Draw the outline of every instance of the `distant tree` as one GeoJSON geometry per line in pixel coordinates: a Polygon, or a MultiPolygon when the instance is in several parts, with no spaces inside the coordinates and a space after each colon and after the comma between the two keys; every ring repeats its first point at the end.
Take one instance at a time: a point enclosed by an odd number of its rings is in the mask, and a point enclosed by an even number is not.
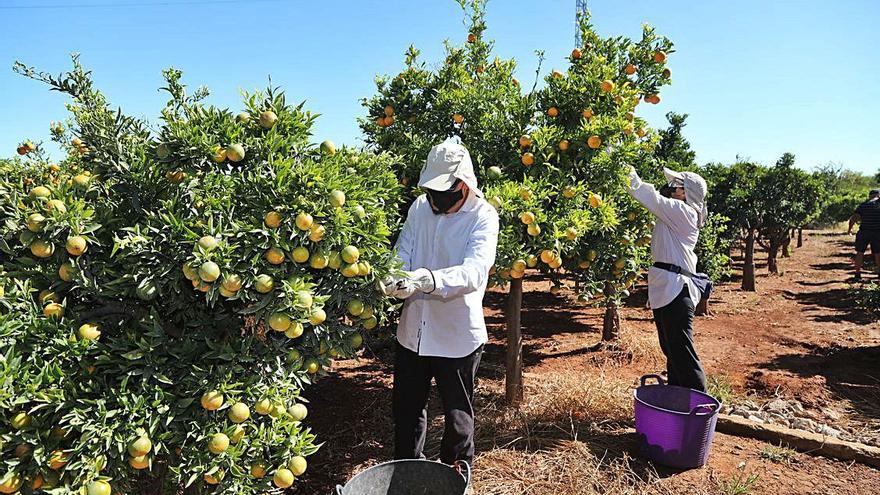
{"type": "Polygon", "coordinates": [[[761,211],[762,204],[757,200],[756,189],[767,169],[759,164],[747,161],[740,161],[732,165],[708,164],[702,168],[703,174],[707,179],[711,195],[710,207],[728,219],[728,226],[731,231],[742,233],[744,244],[744,258],[742,290],[755,291],[755,278],[754,249],[763,218],[761,211]]]}
{"type": "Polygon", "coordinates": [[[877,177],[844,168],[841,164],[829,163],[818,167],[813,173],[813,177],[824,185],[827,192],[827,199],[821,211],[811,223],[811,226],[820,228],[830,226],[846,220],[851,215],[858,204],[865,200],[869,190],[878,187],[879,182],[877,177]]]}
{"type": "Polygon", "coordinates": [[[665,115],[669,123],[669,127],[658,132],[660,138],[657,146],[655,150],[655,155],[661,162],[666,162],[668,167],[675,169],[688,169],[692,170],[696,168],[696,154],[691,148],[689,143],[683,136],[682,130],[686,125],[686,120],[689,114],[679,114],[674,112],[670,112],[665,115]]]}
{"type": "Polygon", "coordinates": [[[762,238],[766,241],[768,250],[768,269],[770,273],[779,273],[777,260],[781,248],[790,241],[792,229],[803,226],[818,215],[824,202],[826,193],[823,184],[812,175],[794,166],[796,156],[786,152],[759,180],[754,190],[755,199],[761,217],[759,231],[762,238]]]}

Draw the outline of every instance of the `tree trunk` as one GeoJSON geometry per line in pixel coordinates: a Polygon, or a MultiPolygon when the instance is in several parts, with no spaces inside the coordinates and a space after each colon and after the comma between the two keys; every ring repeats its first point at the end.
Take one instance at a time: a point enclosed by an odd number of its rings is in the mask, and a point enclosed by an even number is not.
{"type": "Polygon", "coordinates": [[[791,236],[789,235],[782,244],[782,257],[785,258],[789,258],[790,256],[790,248],[791,236]]]}
{"type": "Polygon", "coordinates": [[[606,310],[604,315],[603,322],[602,341],[613,341],[619,339],[620,329],[620,318],[617,303],[613,300],[614,291],[612,285],[607,281],[604,288],[604,293],[609,302],[606,306],[606,310]]]}
{"type": "Polygon", "coordinates": [[[742,290],[747,291],[756,291],[755,276],[754,251],[755,245],[755,232],[753,229],[749,229],[745,241],[745,249],[743,269],[742,290]]]}
{"type": "Polygon", "coordinates": [[[803,246],[803,229],[799,227],[797,235],[797,247],[799,248],[803,246]]]}
{"type": "Polygon", "coordinates": [[[770,274],[778,274],[779,272],[777,259],[780,247],[780,243],[772,238],[769,242],[768,253],[768,270],[770,274]]]}
{"type": "Polygon", "coordinates": [[[510,285],[507,309],[507,339],[505,391],[507,403],[512,406],[518,406],[523,400],[522,367],[522,338],[520,321],[522,301],[522,279],[512,279],[510,285]]]}
{"type": "Polygon", "coordinates": [[[619,338],[620,330],[620,318],[617,304],[613,303],[606,306],[606,310],[604,315],[603,324],[602,341],[614,341],[619,338]]]}
{"type": "Polygon", "coordinates": [[[695,316],[712,316],[708,306],[708,298],[703,297],[698,304],[695,309],[695,316]]]}

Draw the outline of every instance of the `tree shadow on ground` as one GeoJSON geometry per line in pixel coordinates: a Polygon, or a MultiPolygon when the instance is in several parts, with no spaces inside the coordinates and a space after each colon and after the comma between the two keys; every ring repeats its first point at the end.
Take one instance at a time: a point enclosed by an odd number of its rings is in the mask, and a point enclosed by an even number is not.
{"type": "Polygon", "coordinates": [[[875,420],[880,419],[880,346],[842,347],[834,346],[828,347],[810,346],[810,350],[804,353],[783,355],[758,367],[762,369],[784,371],[805,378],[820,376],[824,377],[827,387],[837,398],[851,402],[858,414],[875,420]]]}
{"type": "MultiPolygon", "coordinates": [[[[585,342],[598,340],[602,328],[593,324],[594,321],[601,325],[601,316],[597,317],[583,306],[574,304],[570,299],[561,295],[554,295],[544,291],[525,291],[523,295],[520,323],[523,342],[522,352],[524,366],[533,366],[550,357],[554,357],[541,352],[548,344],[553,342],[556,336],[564,334],[583,334],[585,342]]],[[[491,341],[485,345],[481,373],[492,378],[502,378],[505,372],[507,325],[506,317],[507,293],[488,292],[483,305],[495,311],[485,318],[491,341]]]]}
{"type": "Polygon", "coordinates": [[[306,422],[323,444],[317,453],[309,457],[309,475],[296,485],[293,494],[329,493],[336,484],[345,484],[349,474],[359,466],[387,461],[393,457],[393,427],[391,409],[391,387],[382,377],[390,377],[392,368],[387,363],[365,358],[358,366],[349,369],[344,373],[332,373],[305,390],[304,396],[309,402],[309,408],[322,414],[310,415],[306,422]]]}
{"type": "Polygon", "coordinates": [[[852,269],[854,265],[850,262],[842,261],[831,261],[827,262],[810,264],[810,268],[817,270],[834,270],[847,271],[852,269]]]}
{"type": "Polygon", "coordinates": [[[837,230],[811,230],[809,231],[804,231],[804,235],[805,234],[812,237],[835,237],[843,235],[847,235],[845,230],[835,231],[837,230]]]}
{"type": "Polygon", "coordinates": [[[803,281],[795,281],[798,285],[806,287],[821,287],[829,285],[832,285],[840,283],[840,281],[834,280],[830,280],[826,281],[819,282],[803,281]]]}
{"type": "MultiPolygon", "coordinates": [[[[549,337],[561,333],[589,333],[597,331],[595,327],[584,322],[584,308],[572,305],[566,298],[558,296],[545,292],[533,292],[524,292],[523,297],[521,315],[521,330],[524,337],[538,338],[549,337]]],[[[487,326],[502,330],[506,324],[506,320],[504,316],[506,312],[507,295],[498,293],[487,293],[484,305],[498,310],[497,314],[486,317],[487,326]]]]}
{"type": "Polygon", "coordinates": [[[580,438],[581,441],[585,442],[591,452],[604,464],[625,463],[629,471],[636,475],[642,482],[648,482],[652,479],[665,478],[681,473],[687,470],[672,468],[656,464],[646,459],[641,452],[639,436],[636,431],[626,431],[604,432],[592,432],[580,438]]]}
{"type": "Polygon", "coordinates": [[[859,324],[870,324],[878,321],[878,315],[872,313],[859,308],[855,291],[848,288],[839,288],[835,289],[829,289],[813,292],[800,292],[784,291],[783,294],[788,298],[793,299],[809,308],[804,311],[805,315],[814,321],[821,322],[847,322],[859,324]],[[830,315],[818,308],[822,308],[834,311],[830,315]]]}

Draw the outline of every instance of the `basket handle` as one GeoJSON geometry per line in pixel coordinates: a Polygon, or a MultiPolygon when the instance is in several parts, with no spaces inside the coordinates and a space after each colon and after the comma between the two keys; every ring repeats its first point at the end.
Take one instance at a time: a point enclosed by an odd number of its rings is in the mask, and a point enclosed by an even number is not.
{"type": "Polygon", "coordinates": [[[342,486],[337,484],[335,490],[336,495],[344,495],[343,492],[343,488],[342,486]]]}
{"type": "Polygon", "coordinates": [[[696,406],[691,410],[690,415],[695,415],[702,410],[707,409],[709,413],[713,413],[717,411],[719,405],[712,403],[707,403],[705,404],[701,404],[696,406]]]}
{"type": "Polygon", "coordinates": [[[466,482],[466,486],[470,486],[471,472],[471,467],[467,461],[460,460],[455,462],[454,466],[458,468],[461,475],[465,478],[466,482]]]}
{"type": "Polygon", "coordinates": [[[660,375],[656,374],[649,374],[642,376],[640,379],[640,386],[645,386],[647,381],[648,380],[652,378],[656,379],[659,385],[664,385],[667,383],[666,382],[660,375]]]}

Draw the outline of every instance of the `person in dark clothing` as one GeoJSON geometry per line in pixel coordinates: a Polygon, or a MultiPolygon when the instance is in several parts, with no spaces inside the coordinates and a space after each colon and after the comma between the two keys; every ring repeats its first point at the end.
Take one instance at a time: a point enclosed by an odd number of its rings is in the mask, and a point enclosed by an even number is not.
{"type": "Polygon", "coordinates": [[[875,269],[880,269],[880,190],[870,190],[869,199],[859,205],[849,220],[848,234],[852,234],[853,227],[857,223],[861,224],[855,240],[856,255],[854,263],[855,267],[855,279],[860,281],[865,252],[870,245],[875,263],[875,269]]]}

